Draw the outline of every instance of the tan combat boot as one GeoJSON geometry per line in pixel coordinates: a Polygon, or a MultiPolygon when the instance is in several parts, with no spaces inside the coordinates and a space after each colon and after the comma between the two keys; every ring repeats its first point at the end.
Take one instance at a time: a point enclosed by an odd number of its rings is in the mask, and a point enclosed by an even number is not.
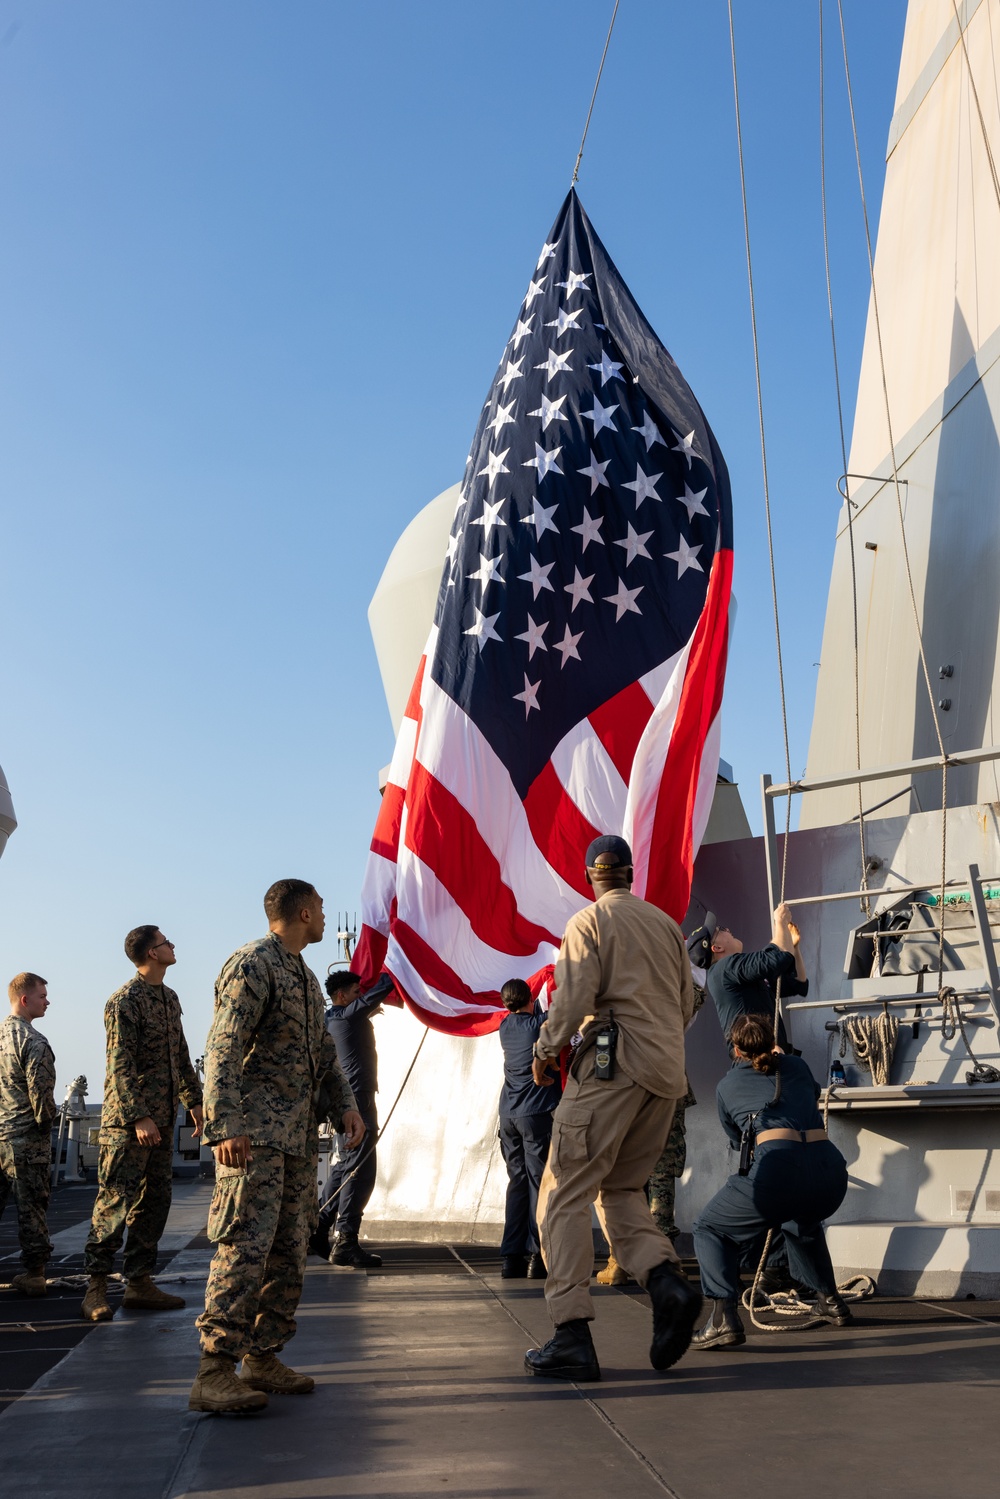
{"type": "Polygon", "coordinates": [[[114,1314],[106,1294],[107,1276],[92,1274],[81,1308],[81,1313],[85,1320],[96,1322],[111,1320],[114,1314]]]}
{"type": "Polygon", "coordinates": [[[617,1263],[613,1254],[609,1254],[608,1262],[603,1270],[597,1274],[596,1279],[599,1284],[610,1286],[617,1286],[626,1284],[629,1279],[627,1272],[617,1263]]]}
{"type": "Polygon", "coordinates": [[[34,1298],[47,1296],[47,1284],[44,1266],[40,1268],[27,1269],[24,1273],[14,1276],[11,1283],[13,1288],[25,1297],[34,1298]]]}
{"type": "Polygon", "coordinates": [[[283,1363],[273,1351],[259,1355],[244,1355],[240,1382],[254,1390],[286,1394],[303,1394],[313,1392],[316,1383],[312,1377],[298,1373],[283,1363]]]}
{"type": "Polygon", "coordinates": [[[183,1298],[169,1294],[158,1287],[149,1275],[144,1275],[129,1280],[122,1302],[123,1308],[156,1311],[174,1310],[182,1308],[187,1304],[183,1298]]]}
{"type": "Polygon", "coordinates": [[[189,1410],[220,1414],[234,1414],[255,1412],[266,1408],[268,1401],[267,1394],[249,1387],[247,1383],[236,1376],[234,1359],[224,1355],[202,1354],[198,1372],[189,1396],[189,1410]]]}

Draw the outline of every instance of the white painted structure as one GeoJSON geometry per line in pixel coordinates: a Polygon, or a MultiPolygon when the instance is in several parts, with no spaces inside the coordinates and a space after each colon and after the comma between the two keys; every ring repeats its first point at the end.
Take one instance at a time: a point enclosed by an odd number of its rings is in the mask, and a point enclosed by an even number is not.
{"type": "Polygon", "coordinates": [[[9,837],[16,827],[17,823],[11,796],[2,768],[0,768],[0,855],[2,855],[9,837]]]}

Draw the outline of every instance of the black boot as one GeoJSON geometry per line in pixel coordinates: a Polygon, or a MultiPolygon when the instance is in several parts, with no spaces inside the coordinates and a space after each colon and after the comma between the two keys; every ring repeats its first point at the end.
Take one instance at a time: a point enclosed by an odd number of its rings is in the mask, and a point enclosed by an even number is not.
{"type": "Polygon", "coordinates": [[[542,1348],[529,1350],[525,1355],[524,1366],[527,1373],[553,1378],[585,1382],[599,1381],[601,1375],[588,1321],[584,1319],[577,1319],[558,1326],[553,1336],[542,1348]]]}
{"type": "Polygon", "coordinates": [[[501,1277],[505,1279],[512,1278],[525,1278],[528,1273],[528,1261],[527,1256],[523,1255],[506,1255],[501,1257],[501,1277]]]}
{"type": "Polygon", "coordinates": [[[536,1251],[529,1255],[526,1273],[528,1278],[535,1279],[543,1279],[547,1277],[547,1270],[541,1253],[536,1251]]]}
{"type": "Polygon", "coordinates": [[[330,1259],[330,1251],[329,1232],[320,1225],[311,1235],[308,1246],[308,1253],[326,1260],[330,1259]]]}
{"type": "Polygon", "coordinates": [[[721,1349],[738,1347],[747,1342],[736,1301],[710,1300],[711,1314],[707,1323],[694,1334],[691,1340],[691,1347],[698,1349],[716,1348],[721,1349]]]}
{"type": "Polygon", "coordinates": [[[844,1327],[853,1322],[853,1316],[848,1306],[836,1292],[830,1293],[817,1292],[815,1298],[817,1315],[821,1317],[827,1322],[838,1327],[844,1327]]]}
{"type": "Polygon", "coordinates": [[[649,1273],[646,1289],[653,1303],[653,1337],[650,1349],[650,1362],[655,1370],[666,1370],[680,1359],[690,1344],[693,1328],[702,1307],[702,1296],[669,1261],[664,1261],[649,1273]]]}
{"type": "Polygon", "coordinates": [[[378,1268],[383,1264],[382,1257],[361,1247],[357,1234],[342,1233],[338,1231],[330,1257],[331,1263],[340,1266],[350,1266],[356,1268],[378,1268]]]}

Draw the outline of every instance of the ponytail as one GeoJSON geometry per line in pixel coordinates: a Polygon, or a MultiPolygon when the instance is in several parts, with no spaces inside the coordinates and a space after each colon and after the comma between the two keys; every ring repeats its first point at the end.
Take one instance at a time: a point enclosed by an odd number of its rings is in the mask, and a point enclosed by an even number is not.
{"type": "Polygon", "coordinates": [[[734,1023],[730,1033],[730,1042],[749,1060],[756,1071],[766,1075],[772,1075],[777,1071],[779,1056],[774,1052],[775,1040],[773,1026],[765,1015],[741,1015],[734,1023]]]}

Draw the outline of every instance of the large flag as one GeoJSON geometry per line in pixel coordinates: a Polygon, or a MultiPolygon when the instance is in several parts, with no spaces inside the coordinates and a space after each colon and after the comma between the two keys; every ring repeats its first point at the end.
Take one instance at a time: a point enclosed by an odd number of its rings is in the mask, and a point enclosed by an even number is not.
{"type": "Polygon", "coordinates": [[[510,977],[532,978],[554,960],[567,919],[592,898],[583,873],[584,851],[598,833],[623,833],[633,847],[636,892],[681,920],[687,909],[693,865],[716,785],[732,567],[731,495],[726,465],[704,415],[678,368],[643,316],[571,190],[544,246],[478,424],[451,531],[433,627],[410,695],[375,830],[363,892],[363,927],[353,966],[366,983],[386,969],[411,1008],[433,1028],[468,1036],[494,1030],[502,1018],[498,989],[510,977]]]}

